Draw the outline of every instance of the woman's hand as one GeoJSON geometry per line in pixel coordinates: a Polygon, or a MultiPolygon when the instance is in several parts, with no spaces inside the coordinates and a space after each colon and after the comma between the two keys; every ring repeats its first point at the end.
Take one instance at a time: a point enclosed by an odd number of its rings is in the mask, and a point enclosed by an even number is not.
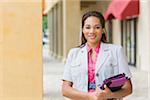
{"type": "Polygon", "coordinates": [[[106,98],[112,98],[112,92],[106,85],[104,86],[105,90],[103,90],[103,94],[104,93],[106,98]]]}
{"type": "Polygon", "coordinates": [[[96,89],[96,92],[97,100],[108,100],[106,99],[111,98],[112,91],[111,93],[111,91],[105,84],[104,88],[105,86],[105,90],[101,90],[98,86],[96,89]]]}

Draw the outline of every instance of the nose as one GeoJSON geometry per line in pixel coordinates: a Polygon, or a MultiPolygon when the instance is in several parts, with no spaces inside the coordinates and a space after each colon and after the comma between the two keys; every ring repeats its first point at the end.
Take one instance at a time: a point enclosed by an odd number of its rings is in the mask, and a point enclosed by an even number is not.
{"type": "Polygon", "coordinates": [[[95,31],[95,29],[93,28],[92,29],[91,27],[90,32],[92,35],[95,31]]]}

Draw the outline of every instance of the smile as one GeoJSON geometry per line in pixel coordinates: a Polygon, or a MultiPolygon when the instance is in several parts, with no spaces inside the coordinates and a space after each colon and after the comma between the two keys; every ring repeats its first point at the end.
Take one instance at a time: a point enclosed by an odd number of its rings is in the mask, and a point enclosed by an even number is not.
{"type": "Polygon", "coordinates": [[[87,36],[91,39],[95,39],[96,37],[96,35],[87,36]]]}

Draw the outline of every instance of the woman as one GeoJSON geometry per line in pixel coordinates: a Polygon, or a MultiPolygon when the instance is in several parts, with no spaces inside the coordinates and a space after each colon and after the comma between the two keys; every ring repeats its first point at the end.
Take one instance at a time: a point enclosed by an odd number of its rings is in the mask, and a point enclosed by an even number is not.
{"type": "Polygon", "coordinates": [[[131,74],[124,54],[121,46],[105,43],[106,41],[105,26],[105,21],[103,15],[99,12],[95,11],[92,11],[85,13],[82,18],[82,36],[81,40],[82,42],[80,46],[81,47],[74,48],[70,50],[65,67],[63,77],[62,92],[63,96],[67,97],[74,100],[116,100],[126,96],[132,93],[132,84],[130,78],[131,78],[131,74]],[[104,80],[110,77],[121,73],[125,73],[128,78],[128,79],[120,90],[113,92],[105,85],[105,89],[103,91],[99,88],[102,84],[104,80]]]}

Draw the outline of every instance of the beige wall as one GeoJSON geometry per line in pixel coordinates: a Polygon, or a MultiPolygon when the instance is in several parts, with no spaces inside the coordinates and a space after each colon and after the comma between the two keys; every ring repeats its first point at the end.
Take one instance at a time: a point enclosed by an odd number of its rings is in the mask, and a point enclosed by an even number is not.
{"type": "MultiPolygon", "coordinates": [[[[103,13],[105,12],[111,0],[109,1],[95,1],[97,3],[94,3],[94,1],[89,2],[91,1],[86,0],[82,0],[82,3],[84,1],[85,5],[81,4],[81,0],[62,0],[63,4],[63,9],[62,14],[63,12],[63,29],[62,27],[63,33],[63,56],[65,59],[70,48],[75,46],[78,42],[80,40],[79,30],[79,26],[81,26],[81,18],[84,13],[90,10],[97,10],[102,12],[103,13]],[[77,16],[81,16],[79,18],[75,17],[77,16]],[[75,38],[70,38],[73,37],[75,38]]],[[[142,1],[144,0],[140,0],[140,13],[138,17],[137,26],[138,24],[137,31],[137,54],[137,64],[136,68],[141,70],[146,71],[149,69],[148,65],[150,65],[150,51],[149,53],[150,47],[150,38],[149,40],[150,34],[150,18],[149,20],[150,12],[150,1],[148,0],[142,1]]],[[[117,19],[113,19],[113,43],[116,44],[121,44],[121,21],[117,19]]],[[[108,22],[106,22],[106,30],[108,27],[108,22]]],[[[55,6],[54,4],[53,6],[55,6]]],[[[81,29],[80,30],[81,32],[81,29]]]]}
{"type": "Polygon", "coordinates": [[[113,21],[113,26],[112,24],[113,30],[112,34],[113,32],[113,43],[116,44],[121,45],[121,24],[120,20],[115,19],[111,20],[113,21]]]}
{"type": "Polygon", "coordinates": [[[0,39],[0,100],[42,100],[42,46],[41,48],[42,43],[41,39],[42,35],[41,25],[42,11],[41,4],[40,0],[36,2],[14,2],[15,1],[11,2],[0,3],[0,36],[2,36],[0,39]]]}
{"type": "Polygon", "coordinates": [[[53,8],[52,7],[58,3],[58,2],[62,0],[43,0],[46,2],[44,3],[45,5],[44,13],[48,13],[49,10],[53,8]]]}
{"type": "MultiPolygon", "coordinates": [[[[64,61],[65,61],[67,56],[69,49],[75,47],[79,45],[79,41],[80,25],[79,27],[80,19],[80,1],[78,0],[71,0],[73,1],[67,0],[58,0],[54,3],[53,1],[53,6],[51,5],[51,9],[47,10],[48,20],[49,39],[50,41],[49,50],[50,55],[57,59],[64,61]]],[[[47,1],[46,3],[48,3],[47,1]]],[[[49,7],[46,8],[49,8],[50,6],[49,7]]]]}
{"type": "Polygon", "coordinates": [[[80,0],[63,0],[63,45],[64,43],[63,51],[64,59],[66,59],[68,52],[70,49],[79,45],[79,41],[80,25],[79,27],[80,23],[80,0]]]}

